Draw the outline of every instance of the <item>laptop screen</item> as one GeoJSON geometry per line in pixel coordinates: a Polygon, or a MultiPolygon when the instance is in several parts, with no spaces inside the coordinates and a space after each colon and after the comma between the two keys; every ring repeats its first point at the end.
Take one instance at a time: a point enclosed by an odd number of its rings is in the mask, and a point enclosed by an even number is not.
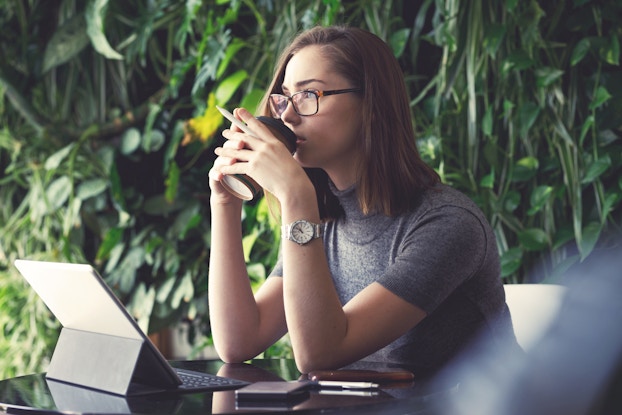
{"type": "Polygon", "coordinates": [[[79,330],[140,340],[144,339],[143,333],[123,306],[111,292],[97,273],[90,265],[82,264],[58,263],[22,260],[16,260],[15,265],[43,301],[64,327],[79,330]]]}
{"type": "Polygon", "coordinates": [[[47,372],[49,378],[124,395],[139,389],[139,385],[146,385],[168,389],[174,388],[182,382],[177,374],[141,329],[96,271],[91,265],[23,260],[15,260],[15,266],[63,326],[61,333],[47,372]]]}

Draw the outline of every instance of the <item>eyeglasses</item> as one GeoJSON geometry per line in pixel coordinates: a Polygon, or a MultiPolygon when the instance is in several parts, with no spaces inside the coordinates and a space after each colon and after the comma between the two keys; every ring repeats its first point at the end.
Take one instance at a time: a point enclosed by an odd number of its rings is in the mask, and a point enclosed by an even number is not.
{"type": "Polygon", "coordinates": [[[308,116],[316,114],[319,109],[319,98],[325,96],[341,94],[353,92],[360,92],[362,88],[351,88],[347,89],[331,90],[325,91],[305,90],[297,92],[289,96],[278,94],[271,94],[269,98],[269,103],[272,113],[275,118],[280,118],[287,108],[289,100],[291,101],[294,109],[297,114],[301,116],[308,116]]]}

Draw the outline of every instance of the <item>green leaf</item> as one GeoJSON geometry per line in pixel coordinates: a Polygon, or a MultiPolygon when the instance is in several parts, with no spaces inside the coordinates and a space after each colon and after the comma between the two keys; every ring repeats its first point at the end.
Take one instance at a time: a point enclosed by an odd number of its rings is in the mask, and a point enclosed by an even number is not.
{"type": "Polygon", "coordinates": [[[55,67],[60,65],[70,60],[86,47],[89,43],[89,39],[86,32],[86,22],[82,15],[76,15],[71,18],[58,29],[54,33],[51,38],[46,47],[43,59],[43,65],[42,72],[44,73],[55,67]]]}
{"type": "Polygon", "coordinates": [[[266,277],[266,271],[264,266],[260,263],[254,263],[247,265],[247,272],[250,278],[254,282],[252,285],[253,291],[256,291],[261,285],[261,283],[265,281],[266,277]]]}
{"type": "Polygon", "coordinates": [[[88,36],[95,50],[102,55],[109,59],[122,60],[123,56],[114,50],[110,45],[104,33],[103,15],[104,17],[105,15],[108,3],[108,0],[89,0],[85,12],[85,16],[88,36]]]}
{"type": "Polygon", "coordinates": [[[570,62],[571,66],[574,66],[580,62],[586,55],[589,52],[591,44],[589,38],[583,38],[576,44],[574,48],[572,53],[570,62]]]}
{"type": "Polygon", "coordinates": [[[549,86],[562,77],[564,71],[559,69],[548,67],[544,67],[538,69],[534,71],[536,76],[536,83],[538,87],[545,87],[549,86]]]}
{"type": "Polygon", "coordinates": [[[174,160],[178,150],[181,142],[184,136],[184,121],[178,120],[175,124],[172,135],[168,143],[164,153],[164,162],[163,171],[166,172],[170,169],[170,165],[174,160]]]}
{"type": "Polygon", "coordinates": [[[156,297],[156,301],[159,303],[164,303],[172,292],[173,288],[175,285],[177,280],[175,276],[169,276],[160,287],[157,292],[156,297]]]}
{"type": "Polygon", "coordinates": [[[504,118],[508,118],[510,117],[512,112],[515,107],[514,103],[511,101],[507,99],[504,99],[503,104],[503,116],[504,118]]]}
{"type": "Polygon", "coordinates": [[[120,149],[121,153],[125,155],[129,155],[133,153],[140,145],[141,141],[141,136],[140,131],[136,128],[133,127],[126,130],[123,134],[121,138],[120,149]]]}
{"type": "Polygon", "coordinates": [[[111,252],[113,248],[119,244],[122,240],[123,234],[123,229],[115,227],[108,230],[104,236],[97,253],[96,258],[97,261],[102,261],[107,259],[111,252]]]}
{"type": "Polygon", "coordinates": [[[257,228],[254,228],[250,234],[245,235],[242,242],[245,260],[246,263],[250,262],[250,255],[253,247],[255,243],[259,238],[259,233],[257,228]]]}
{"type": "Polygon", "coordinates": [[[587,168],[586,173],[582,180],[581,179],[581,184],[586,184],[591,183],[610,168],[612,163],[610,156],[607,155],[599,159],[592,161],[587,168]]]}
{"type": "Polygon", "coordinates": [[[598,108],[612,97],[605,87],[601,86],[600,85],[597,89],[593,99],[589,107],[592,110],[598,108]]]}
{"type": "Polygon", "coordinates": [[[579,245],[579,249],[581,257],[581,260],[584,260],[593,250],[600,236],[602,228],[601,224],[597,222],[591,222],[583,228],[582,233],[582,238],[579,245]]]}
{"type": "Polygon", "coordinates": [[[222,105],[226,104],[237,90],[242,83],[248,78],[248,74],[245,70],[241,69],[224,79],[218,86],[215,92],[216,100],[218,104],[222,105]]]}
{"type": "Polygon", "coordinates": [[[480,179],[480,187],[485,188],[492,189],[494,186],[495,176],[494,172],[492,172],[480,179]]]}
{"type": "Polygon", "coordinates": [[[539,165],[538,160],[534,157],[529,156],[521,159],[516,163],[513,173],[512,178],[512,182],[523,182],[528,180],[532,178],[536,175],[539,165]]]}
{"type": "Polygon", "coordinates": [[[582,126],[580,135],[580,139],[579,141],[582,146],[583,144],[586,136],[589,131],[595,123],[595,119],[593,115],[589,115],[585,120],[582,126]]]}
{"type": "Polygon", "coordinates": [[[165,182],[166,186],[165,193],[165,199],[169,202],[173,202],[175,199],[178,191],[180,176],[181,175],[180,170],[177,164],[173,160],[171,162],[167,178],[165,182]]]}
{"type": "Polygon", "coordinates": [[[603,217],[609,215],[613,210],[615,205],[619,203],[622,198],[622,192],[620,192],[615,188],[610,191],[612,192],[607,192],[605,196],[603,206],[601,210],[603,217]]]}
{"type": "Polygon", "coordinates": [[[108,186],[108,182],[102,179],[91,179],[81,183],[78,187],[76,193],[76,197],[82,200],[86,200],[92,197],[96,196],[100,194],[106,190],[108,186]]]}
{"type": "Polygon", "coordinates": [[[195,95],[198,91],[204,87],[207,81],[215,79],[218,66],[222,58],[224,57],[224,53],[222,49],[222,43],[227,41],[226,35],[223,39],[218,39],[215,37],[211,37],[207,42],[207,49],[203,55],[203,62],[197,74],[191,91],[191,95],[195,95]]]}
{"type": "Polygon", "coordinates": [[[515,247],[509,249],[501,254],[500,258],[501,266],[501,274],[502,278],[508,277],[519,269],[522,263],[523,251],[519,247],[515,247]]]}
{"type": "Polygon", "coordinates": [[[82,200],[78,198],[75,198],[69,202],[67,208],[64,213],[63,222],[63,236],[69,236],[69,235],[73,229],[79,229],[81,226],[81,222],[80,211],[82,204],[82,200]]]}
{"type": "Polygon", "coordinates": [[[192,282],[192,278],[190,272],[187,272],[183,277],[180,283],[177,288],[174,292],[171,298],[171,306],[175,309],[179,308],[182,301],[187,303],[193,298],[194,294],[194,286],[192,282]]]}
{"type": "Polygon", "coordinates": [[[117,169],[116,164],[112,164],[110,168],[110,175],[109,175],[111,187],[111,191],[113,202],[117,206],[118,210],[124,211],[126,208],[126,203],[122,184],[120,176],[117,169]]]}
{"type": "Polygon", "coordinates": [[[526,250],[531,251],[540,251],[546,249],[548,246],[548,238],[546,233],[542,229],[536,228],[530,228],[525,230],[518,233],[518,238],[520,243],[526,250]]]}
{"type": "Polygon", "coordinates": [[[557,231],[554,236],[553,244],[551,249],[556,250],[562,248],[568,244],[569,242],[573,241],[575,236],[573,228],[571,224],[567,224],[561,226],[557,231]]]}
{"type": "Polygon", "coordinates": [[[148,290],[145,284],[141,282],[136,288],[127,307],[133,317],[135,318],[138,325],[145,334],[148,334],[149,322],[154,307],[155,299],[155,289],[152,285],[148,290]]]}
{"type": "Polygon", "coordinates": [[[609,46],[604,54],[606,62],[612,65],[618,66],[620,62],[620,44],[617,35],[614,33],[612,33],[610,40],[609,46]]]}
{"type": "Polygon", "coordinates": [[[199,214],[194,214],[186,224],[186,226],[183,231],[180,235],[180,239],[185,239],[186,235],[188,231],[197,227],[203,220],[203,216],[199,214]]]}
{"type": "Polygon", "coordinates": [[[530,197],[530,201],[531,207],[528,212],[528,215],[532,216],[541,210],[548,201],[553,193],[553,187],[549,186],[538,186],[534,189],[533,189],[530,197]]]}
{"type": "Polygon", "coordinates": [[[200,221],[199,204],[197,203],[189,203],[188,206],[181,210],[181,211],[176,217],[173,224],[170,227],[170,233],[173,237],[178,239],[183,240],[187,231],[196,225],[196,219],[198,215],[200,221]]]}
{"type": "Polygon", "coordinates": [[[46,199],[49,204],[48,209],[48,213],[52,213],[66,203],[71,193],[72,188],[72,184],[71,179],[67,176],[62,176],[57,179],[50,184],[46,190],[46,199]]]}
{"type": "Polygon", "coordinates": [[[55,152],[55,153],[48,157],[44,164],[44,168],[49,171],[54,170],[59,167],[61,163],[70,153],[74,146],[74,142],[55,152]]]}
{"type": "Polygon", "coordinates": [[[393,53],[396,58],[400,58],[404,51],[410,35],[410,29],[406,28],[398,30],[391,34],[388,42],[392,49],[393,53]]]}
{"type": "Polygon", "coordinates": [[[139,246],[134,246],[129,251],[122,259],[119,264],[110,275],[112,282],[119,287],[120,291],[125,294],[129,293],[135,285],[136,279],[136,271],[144,264],[145,254],[143,247],[139,246]]]}
{"type": "Polygon", "coordinates": [[[162,109],[160,104],[155,103],[149,103],[149,111],[145,123],[143,132],[141,145],[144,151],[148,153],[158,151],[162,146],[165,139],[163,133],[153,127],[159,114],[160,114],[162,109]]]}
{"type": "Polygon", "coordinates": [[[161,130],[157,129],[152,129],[144,134],[143,133],[141,146],[145,152],[150,153],[158,151],[164,144],[166,140],[165,134],[161,130]]]}
{"type": "Polygon", "coordinates": [[[245,95],[240,104],[244,108],[248,109],[252,113],[256,112],[260,102],[263,97],[265,91],[262,89],[255,88],[245,95]]]}
{"type": "Polygon", "coordinates": [[[504,61],[502,65],[502,72],[505,74],[512,70],[522,70],[527,69],[533,66],[534,62],[529,56],[526,51],[522,50],[518,50],[511,53],[504,61]]]}
{"type": "Polygon", "coordinates": [[[540,109],[538,105],[532,102],[527,102],[519,107],[518,114],[518,118],[517,122],[519,127],[519,132],[522,137],[526,137],[529,131],[535,122],[538,117],[540,113],[540,109]]]}
{"type": "Polygon", "coordinates": [[[153,254],[156,250],[158,248],[165,244],[164,243],[164,238],[158,235],[154,235],[156,236],[151,237],[144,246],[145,246],[145,252],[149,255],[153,254]]]}
{"type": "Polygon", "coordinates": [[[503,198],[503,208],[505,211],[510,213],[516,210],[520,204],[521,196],[519,192],[514,190],[510,190],[503,198]]]}
{"type": "Polygon", "coordinates": [[[230,62],[235,56],[241,48],[245,47],[245,42],[239,38],[234,38],[231,42],[227,47],[225,51],[224,56],[219,65],[216,72],[216,79],[219,79],[224,73],[228,67],[230,62]]]}

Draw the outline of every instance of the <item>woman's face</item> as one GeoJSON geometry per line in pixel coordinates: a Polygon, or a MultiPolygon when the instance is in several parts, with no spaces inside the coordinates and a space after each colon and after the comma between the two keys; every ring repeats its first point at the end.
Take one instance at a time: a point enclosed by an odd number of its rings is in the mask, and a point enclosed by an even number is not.
{"type": "MultiPolygon", "coordinates": [[[[345,188],[355,183],[361,128],[360,96],[355,92],[319,97],[318,113],[308,116],[300,116],[294,110],[290,101],[281,118],[285,124],[294,131],[298,138],[298,145],[295,157],[303,167],[315,167],[324,169],[338,188],[345,188]]],[[[290,96],[295,93],[304,90],[328,91],[356,87],[347,80],[333,71],[329,61],[322,54],[319,46],[308,46],[297,52],[291,59],[287,65],[282,87],[283,95],[290,96]]]]}

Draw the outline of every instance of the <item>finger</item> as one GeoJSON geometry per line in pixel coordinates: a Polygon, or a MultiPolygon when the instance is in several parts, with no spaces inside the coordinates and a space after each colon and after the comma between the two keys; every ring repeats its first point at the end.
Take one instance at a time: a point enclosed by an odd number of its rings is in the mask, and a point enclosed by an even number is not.
{"type": "Polygon", "coordinates": [[[213,181],[219,181],[221,180],[223,176],[219,169],[215,166],[211,168],[208,173],[208,177],[213,181]]]}
{"type": "Polygon", "coordinates": [[[222,169],[226,169],[229,166],[235,165],[238,162],[235,159],[226,157],[218,157],[215,161],[212,167],[208,173],[208,176],[212,179],[216,181],[220,181],[224,175],[229,174],[222,169]]]}
{"type": "Polygon", "coordinates": [[[223,130],[222,134],[227,140],[227,147],[240,149],[245,148],[253,148],[257,143],[262,141],[254,137],[243,132],[237,132],[229,129],[227,130],[223,130]]]}
{"type": "Polygon", "coordinates": [[[255,140],[260,141],[269,141],[272,139],[276,139],[273,133],[268,126],[259,120],[254,116],[249,111],[244,108],[235,108],[234,111],[235,117],[243,122],[248,126],[248,128],[255,134],[248,134],[247,137],[250,137],[255,140]]]}
{"type": "MultiPolygon", "coordinates": [[[[230,127],[229,129],[236,132],[242,132],[244,131],[233,122],[231,122],[230,127]]],[[[236,110],[234,109],[233,113],[235,118],[240,119],[236,114],[236,110]]]]}
{"type": "MultiPolygon", "coordinates": [[[[232,139],[227,139],[222,146],[223,147],[229,148],[240,149],[244,148],[246,144],[245,141],[239,139],[239,135],[235,134],[232,139]]],[[[231,130],[224,130],[223,132],[223,136],[225,136],[224,132],[228,131],[231,132],[231,130]]]]}
{"type": "MultiPolygon", "coordinates": [[[[249,161],[252,156],[252,151],[247,149],[238,149],[224,148],[222,147],[215,150],[216,154],[220,157],[225,158],[232,159],[234,163],[237,162],[245,162],[249,161]]],[[[232,162],[227,164],[233,164],[232,162]]]]}
{"type": "Polygon", "coordinates": [[[220,178],[217,180],[221,180],[223,176],[229,175],[248,174],[248,163],[244,162],[238,162],[231,165],[224,165],[219,167],[220,178]]]}

